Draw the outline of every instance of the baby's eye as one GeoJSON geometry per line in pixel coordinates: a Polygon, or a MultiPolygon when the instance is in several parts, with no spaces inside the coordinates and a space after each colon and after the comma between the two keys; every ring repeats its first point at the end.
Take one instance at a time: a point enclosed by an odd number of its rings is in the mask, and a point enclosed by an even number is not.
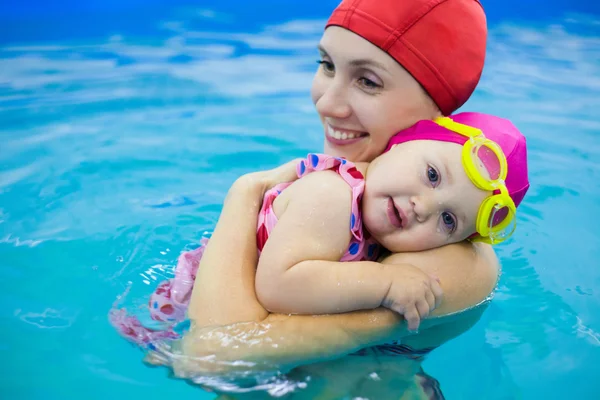
{"type": "Polygon", "coordinates": [[[432,183],[432,187],[436,187],[439,182],[440,179],[439,174],[437,170],[431,166],[428,166],[427,172],[427,176],[430,183],[432,183]]]}
{"type": "Polygon", "coordinates": [[[454,216],[451,213],[447,212],[442,212],[441,216],[444,227],[449,233],[453,233],[455,231],[456,227],[456,220],[454,216]]]}

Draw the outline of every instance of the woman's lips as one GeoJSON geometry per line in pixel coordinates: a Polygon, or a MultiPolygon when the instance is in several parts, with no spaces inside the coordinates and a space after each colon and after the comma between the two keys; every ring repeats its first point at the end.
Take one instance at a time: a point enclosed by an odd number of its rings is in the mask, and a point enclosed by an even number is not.
{"type": "Polygon", "coordinates": [[[339,146],[349,145],[357,142],[364,138],[364,137],[365,136],[352,139],[337,139],[332,137],[328,135],[326,135],[326,140],[330,143],[339,146]]]}
{"type": "Polygon", "coordinates": [[[336,128],[328,124],[325,124],[325,136],[327,141],[332,144],[339,146],[349,145],[355,143],[368,136],[367,132],[362,132],[350,130],[340,129],[342,128],[336,128]]]}
{"type": "Polygon", "coordinates": [[[391,196],[388,200],[387,211],[387,215],[390,222],[394,227],[401,229],[404,227],[403,221],[405,221],[406,217],[404,213],[401,209],[396,206],[391,196]]]}

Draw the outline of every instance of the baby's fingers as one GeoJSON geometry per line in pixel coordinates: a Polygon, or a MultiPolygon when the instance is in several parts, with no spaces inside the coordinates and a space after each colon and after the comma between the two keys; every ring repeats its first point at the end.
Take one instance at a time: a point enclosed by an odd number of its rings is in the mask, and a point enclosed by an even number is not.
{"type": "Polygon", "coordinates": [[[419,313],[421,319],[425,318],[429,315],[432,310],[429,305],[425,299],[420,299],[422,300],[417,301],[416,306],[417,310],[419,313]]]}
{"type": "Polygon", "coordinates": [[[441,303],[443,299],[443,291],[440,284],[438,280],[432,280],[431,283],[431,292],[432,290],[434,297],[435,295],[435,308],[437,308],[441,303]]]}
{"type": "Polygon", "coordinates": [[[420,324],[420,316],[416,308],[412,306],[407,308],[404,314],[404,317],[408,325],[408,329],[411,331],[416,331],[418,328],[420,324]]]}
{"type": "Polygon", "coordinates": [[[434,310],[435,309],[437,305],[436,303],[436,299],[434,295],[432,290],[428,290],[425,295],[425,298],[429,306],[429,308],[430,312],[434,310]]]}

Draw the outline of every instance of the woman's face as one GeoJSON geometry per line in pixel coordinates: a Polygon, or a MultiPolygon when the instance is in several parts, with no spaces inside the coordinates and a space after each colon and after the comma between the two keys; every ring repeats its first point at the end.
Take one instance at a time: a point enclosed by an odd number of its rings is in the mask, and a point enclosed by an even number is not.
{"type": "Polygon", "coordinates": [[[411,126],[419,120],[432,119],[440,115],[439,109],[415,79],[389,55],[363,38],[343,28],[333,26],[327,28],[319,44],[319,50],[321,55],[320,66],[314,78],[311,92],[312,98],[323,125],[325,139],[324,152],[331,155],[344,157],[353,162],[370,161],[382,153],[391,137],[396,133],[411,126]]]}

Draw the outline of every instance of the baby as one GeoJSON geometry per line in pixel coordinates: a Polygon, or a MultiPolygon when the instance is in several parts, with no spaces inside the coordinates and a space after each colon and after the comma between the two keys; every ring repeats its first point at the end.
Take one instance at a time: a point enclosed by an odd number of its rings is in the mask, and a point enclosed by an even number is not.
{"type": "Polygon", "coordinates": [[[383,265],[374,261],[379,255],[379,244],[391,252],[421,251],[468,239],[497,243],[511,235],[514,229],[516,208],[528,189],[526,149],[525,139],[510,122],[496,117],[474,113],[462,113],[451,118],[440,118],[435,121],[422,121],[391,138],[385,153],[369,164],[354,164],[331,156],[312,154],[298,164],[299,181],[278,186],[266,194],[259,218],[257,242],[260,253],[256,277],[257,298],[268,311],[280,313],[319,314],[339,313],[384,306],[404,315],[411,329],[416,329],[420,320],[434,309],[442,293],[437,281],[414,266],[383,265]]]}
{"type": "MultiPolygon", "coordinates": [[[[260,255],[256,275],[257,298],[268,311],[282,313],[317,314],[340,313],[383,306],[403,314],[410,329],[417,329],[421,319],[429,314],[440,301],[442,292],[438,281],[412,265],[386,265],[375,262],[383,249],[393,252],[423,251],[467,239],[495,244],[507,239],[514,232],[517,206],[529,188],[525,137],[507,120],[480,113],[463,113],[430,121],[422,121],[392,137],[384,153],[372,162],[353,164],[344,159],[312,153],[297,165],[299,180],[277,186],[265,194],[257,229],[257,247],[260,255]]],[[[204,245],[195,250],[181,255],[173,279],[159,285],[149,303],[153,320],[168,321],[183,321],[204,245]]]]}

